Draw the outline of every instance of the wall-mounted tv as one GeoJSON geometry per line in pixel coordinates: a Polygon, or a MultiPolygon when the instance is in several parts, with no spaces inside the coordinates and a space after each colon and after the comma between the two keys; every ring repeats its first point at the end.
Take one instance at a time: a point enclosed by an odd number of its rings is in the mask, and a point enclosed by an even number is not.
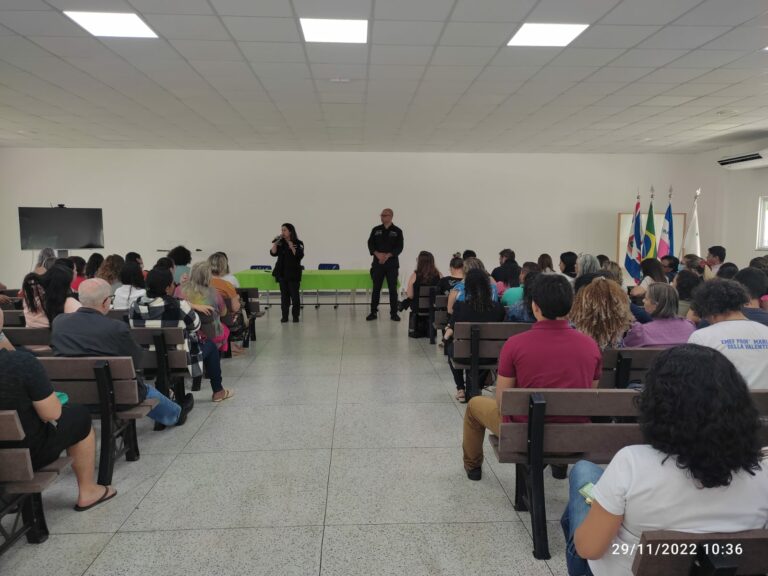
{"type": "Polygon", "coordinates": [[[52,208],[18,207],[19,217],[21,249],[38,249],[49,247],[56,249],[81,249],[104,248],[102,209],[56,207],[52,208]]]}

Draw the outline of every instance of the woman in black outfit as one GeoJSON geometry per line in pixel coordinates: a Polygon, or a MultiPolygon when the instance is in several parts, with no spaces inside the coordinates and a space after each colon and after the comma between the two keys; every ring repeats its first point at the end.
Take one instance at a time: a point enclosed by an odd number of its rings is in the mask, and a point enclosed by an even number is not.
{"type": "Polygon", "coordinates": [[[304,244],[298,239],[294,225],[285,222],[281,229],[281,234],[274,239],[269,253],[278,258],[272,274],[280,285],[282,317],[281,322],[288,322],[289,307],[293,304],[293,322],[299,322],[300,308],[300,300],[299,289],[303,267],[300,263],[304,256],[304,244]]]}

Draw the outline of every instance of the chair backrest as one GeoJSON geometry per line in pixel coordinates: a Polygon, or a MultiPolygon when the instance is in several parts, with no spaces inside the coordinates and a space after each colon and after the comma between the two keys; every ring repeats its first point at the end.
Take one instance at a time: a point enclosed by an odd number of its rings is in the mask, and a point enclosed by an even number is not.
{"type": "Polygon", "coordinates": [[[250,268],[252,270],[260,270],[271,271],[273,266],[269,265],[251,265],[250,268]]]}
{"type": "Polygon", "coordinates": [[[437,286],[419,286],[419,293],[417,296],[415,309],[420,313],[428,313],[430,306],[430,302],[431,298],[436,298],[437,294],[437,286]],[[430,295],[434,293],[434,296],[430,295]]]}
{"type": "Polygon", "coordinates": [[[3,330],[4,334],[13,345],[17,347],[22,346],[48,346],[50,343],[50,328],[44,328],[10,327],[3,330]]]}
{"type": "Polygon", "coordinates": [[[509,337],[528,331],[532,325],[527,323],[497,322],[485,323],[457,322],[454,326],[454,349],[453,353],[455,358],[471,358],[471,347],[472,329],[476,326],[479,341],[478,350],[478,357],[486,359],[497,359],[504,344],[509,337]]]}
{"type": "Polygon", "coordinates": [[[639,541],[644,553],[635,553],[632,570],[634,576],[653,576],[667,574],[697,576],[703,576],[711,574],[766,574],[768,570],[768,529],[729,533],[713,533],[695,534],[668,530],[644,532],[639,541]],[[705,566],[707,554],[716,559],[724,571],[720,572],[706,571],[705,566]],[[696,561],[700,566],[693,566],[696,561]]]}
{"type": "Polygon", "coordinates": [[[49,357],[39,359],[46,371],[55,390],[67,394],[71,402],[89,405],[99,405],[100,397],[95,369],[98,364],[107,362],[111,374],[114,392],[114,404],[134,405],[139,402],[137,382],[132,357],[49,357]]]}
{"type": "Polygon", "coordinates": [[[4,327],[25,327],[26,325],[25,319],[23,311],[17,310],[3,310],[4,320],[4,327]]]}
{"type": "Polygon", "coordinates": [[[16,297],[18,296],[21,289],[3,289],[5,290],[0,290],[0,295],[3,295],[9,297],[16,297]]]}
{"type": "Polygon", "coordinates": [[[179,348],[185,344],[184,330],[178,326],[171,328],[131,328],[131,334],[134,340],[145,349],[143,357],[142,368],[145,372],[150,373],[160,367],[162,363],[155,348],[160,336],[165,340],[168,368],[173,371],[187,371],[186,351],[179,348]]]}
{"type": "Polygon", "coordinates": [[[129,310],[125,309],[112,309],[107,312],[106,316],[109,318],[129,323],[129,310]]]}
{"type": "MultiPolygon", "coordinates": [[[[34,476],[29,449],[23,448],[1,448],[0,453],[0,482],[17,482],[31,480],[34,476]]],[[[16,411],[10,410],[0,411],[0,442],[11,442],[24,440],[25,434],[16,411]]]]}
{"type": "Polygon", "coordinates": [[[318,266],[318,270],[340,270],[340,265],[335,263],[320,263],[318,266]]]}
{"type": "Polygon", "coordinates": [[[258,288],[237,288],[237,292],[243,301],[244,307],[248,315],[254,314],[258,315],[260,312],[260,296],[258,288]]]}
{"type": "Polygon", "coordinates": [[[626,388],[630,382],[637,382],[644,385],[646,373],[657,357],[666,348],[652,348],[638,348],[608,349],[604,350],[602,355],[603,363],[603,369],[598,388],[626,388]]]}

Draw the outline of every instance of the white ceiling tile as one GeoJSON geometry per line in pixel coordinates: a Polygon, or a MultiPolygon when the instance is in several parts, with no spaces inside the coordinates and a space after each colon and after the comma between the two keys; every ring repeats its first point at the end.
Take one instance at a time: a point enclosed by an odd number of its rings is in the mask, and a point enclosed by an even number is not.
{"type": "Polygon", "coordinates": [[[265,42],[239,42],[239,46],[247,60],[254,62],[270,62],[274,63],[287,62],[305,62],[306,60],[303,44],[299,43],[265,42]]]}
{"type": "Polygon", "coordinates": [[[498,50],[494,47],[475,47],[465,46],[461,47],[453,46],[439,46],[435,51],[431,61],[433,65],[447,66],[458,65],[456,66],[479,65],[484,65],[488,63],[498,50]]]}
{"type": "Polygon", "coordinates": [[[540,70],[533,78],[534,81],[547,81],[578,82],[586,78],[598,70],[598,67],[580,66],[566,66],[562,67],[548,66],[540,70]]]}
{"type": "Polygon", "coordinates": [[[373,64],[369,66],[369,75],[371,79],[382,80],[393,80],[400,79],[415,80],[420,79],[423,75],[425,68],[424,66],[411,66],[389,65],[381,65],[373,64]]]}
{"type": "Polygon", "coordinates": [[[500,47],[505,45],[512,36],[516,26],[512,26],[508,23],[489,23],[467,22],[449,22],[446,27],[440,40],[440,44],[444,46],[491,46],[500,47]]]}
{"type": "Polygon", "coordinates": [[[208,78],[213,78],[223,76],[252,76],[253,72],[248,63],[241,61],[212,61],[204,60],[202,61],[190,60],[189,63],[197,72],[208,78]]]}
{"type": "Polygon", "coordinates": [[[100,40],[114,52],[130,61],[181,60],[180,56],[172,46],[164,40],[159,38],[155,39],[137,38],[104,38],[100,40]]]}
{"type": "Polygon", "coordinates": [[[89,36],[86,31],[58,11],[0,11],[0,23],[19,34],[27,36],[89,36]]]}
{"type": "Polygon", "coordinates": [[[374,20],[373,25],[373,29],[372,38],[373,44],[386,44],[420,46],[430,46],[435,45],[443,28],[443,24],[438,22],[398,21],[374,20]]]}
{"type": "Polygon", "coordinates": [[[586,80],[589,82],[609,82],[624,82],[628,83],[637,80],[653,71],[653,68],[633,68],[611,67],[603,67],[586,80]]]}
{"type": "Polygon", "coordinates": [[[456,79],[454,80],[422,80],[418,92],[425,96],[428,94],[436,98],[441,98],[442,93],[456,98],[467,90],[472,83],[472,79],[462,80],[456,79]]]}
{"type": "Polygon", "coordinates": [[[51,7],[42,0],[1,0],[0,9],[5,10],[37,10],[50,11],[51,7]]]}
{"type": "Polygon", "coordinates": [[[650,49],[646,50],[636,49],[631,49],[610,64],[613,66],[620,67],[661,67],[685,55],[687,52],[683,50],[668,50],[650,49]]]}
{"type": "Polygon", "coordinates": [[[424,81],[472,81],[482,71],[482,66],[436,66],[432,65],[427,68],[424,77],[424,81]]]}
{"type": "Polygon", "coordinates": [[[632,25],[665,25],[676,19],[702,1],[700,0],[644,0],[640,1],[634,0],[624,0],[603,19],[602,23],[607,24],[632,25]]]}
{"type": "MultiPolygon", "coordinates": [[[[729,86],[714,84],[692,84],[693,87],[700,86],[718,86],[722,87],[713,95],[722,96],[757,97],[763,105],[768,105],[768,96],[765,95],[768,90],[768,83],[764,84],[744,83],[740,83],[729,86]]],[[[705,94],[698,95],[707,95],[716,91],[713,90],[705,94]]],[[[742,106],[740,101],[739,106],[742,106]]]]}
{"type": "Polygon", "coordinates": [[[660,29],[658,26],[631,26],[609,25],[598,24],[589,28],[573,41],[570,46],[576,48],[631,48],[633,47],[660,29]]]}
{"type": "Polygon", "coordinates": [[[422,46],[374,45],[371,48],[371,64],[394,65],[401,65],[404,63],[411,65],[423,65],[429,62],[433,51],[432,47],[422,46]]]}
{"type": "Polygon", "coordinates": [[[177,51],[184,57],[189,60],[228,61],[235,61],[242,60],[243,57],[237,45],[231,41],[207,41],[185,40],[172,40],[170,42],[177,51]]]}
{"type": "Polygon", "coordinates": [[[731,31],[704,45],[704,48],[718,50],[759,50],[765,48],[768,43],[768,28],[756,26],[750,26],[746,25],[735,28],[731,31]]]}
{"type": "Polygon", "coordinates": [[[356,103],[364,103],[365,94],[362,92],[331,92],[319,91],[318,96],[319,100],[324,103],[347,103],[351,104],[356,103]]]}
{"type": "Polygon", "coordinates": [[[490,64],[494,66],[542,66],[548,63],[561,53],[563,49],[554,47],[510,47],[504,46],[490,64]]]}
{"type": "Polygon", "coordinates": [[[146,15],[146,21],[151,28],[160,35],[168,39],[216,40],[229,40],[230,36],[217,18],[213,16],[193,15],[155,15],[146,15]]]}
{"type": "Polygon", "coordinates": [[[713,93],[728,87],[728,84],[698,83],[685,83],[666,92],[666,95],[675,96],[705,96],[713,93]]]}
{"type": "Polygon", "coordinates": [[[371,0],[323,0],[321,3],[316,0],[292,0],[298,17],[303,18],[349,19],[369,19],[371,12],[371,0]]]}
{"type": "Polygon", "coordinates": [[[661,30],[640,44],[637,48],[646,49],[695,49],[729,31],[731,27],[725,26],[679,26],[675,25],[665,27],[661,30]]]}
{"type": "Polygon", "coordinates": [[[243,16],[266,17],[281,17],[292,18],[294,15],[291,5],[290,0],[210,0],[213,7],[220,16],[243,16]]]}
{"type": "Polygon", "coordinates": [[[542,68],[538,67],[503,67],[489,66],[478,76],[477,80],[481,82],[486,81],[496,82],[517,81],[526,81],[535,75],[542,68]]]}
{"type": "MultiPolygon", "coordinates": [[[[367,76],[367,66],[354,64],[312,64],[310,67],[314,77],[320,79],[343,78],[354,80],[365,79],[367,76]]],[[[325,91],[331,91],[329,86],[325,91]]],[[[339,90],[343,87],[338,86],[339,90]]]]}
{"type": "MultiPolygon", "coordinates": [[[[693,80],[693,82],[714,83],[735,83],[743,81],[755,75],[753,70],[745,69],[731,69],[721,68],[700,76],[693,80]]],[[[765,74],[766,70],[762,70],[760,74],[765,74]]]]}
{"type": "Polygon", "coordinates": [[[696,50],[689,53],[670,64],[671,67],[692,68],[716,68],[733,61],[748,53],[744,51],[722,50],[711,50],[696,50]]]}
{"type": "Polygon", "coordinates": [[[530,14],[526,17],[526,21],[531,22],[556,23],[573,23],[590,24],[596,22],[617,4],[620,0],[541,0],[530,14]]]}
{"type": "Polygon", "coordinates": [[[707,0],[677,20],[676,24],[702,26],[717,23],[729,25],[739,25],[768,11],[765,0],[739,0],[735,1],[707,0]]]}
{"type": "Polygon", "coordinates": [[[187,15],[211,15],[213,13],[207,0],[129,0],[132,6],[137,10],[144,14],[187,15]]]}
{"type": "Polygon", "coordinates": [[[290,18],[267,18],[245,17],[223,17],[222,20],[236,40],[241,41],[286,42],[299,42],[301,38],[295,20],[290,18]]]}
{"type": "Polygon", "coordinates": [[[522,22],[537,0],[518,0],[514,1],[506,0],[458,0],[451,17],[453,21],[476,22],[522,22]]]}
{"type": "MultiPolygon", "coordinates": [[[[47,0],[50,5],[61,10],[80,11],[124,12],[135,12],[135,9],[125,0],[47,0]]],[[[0,10],[4,7],[0,2],[0,10]]]]}
{"type": "Polygon", "coordinates": [[[554,59],[548,64],[551,66],[590,66],[597,67],[604,66],[624,53],[624,49],[602,49],[580,48],[566,48],[554,59]]]}
{"type": "Polygon", "coordinates": [[[325,43],[311,43],[306,45],[308,60],[313,63],[363,64],[367,63],[368,53],[368,45],[345,44],[325,43]]]}
{"type": "Polygon", "coordinates": [[[692,101],[692,105],[705,107],[706,106],[711,108],[729,105],[739,100],[739,97],[717,96],[704,96],[692,101]]]}
{"type": "Polygon", "coordinates": [[[650,99],[642,104],[646,106],[678,106],[686,103],[694,99],[696,97],[688,96],[677,96],[661,95],[650,99]]]}
{"type": "Polygon", "coordinates": [[[768,69],[768,51],[762,50],[737,59],[724,66],[727,68],[743,68],[764,70],[768,69]]]}
{"type": "Polygon", "coordinates": [[[254,73],[261,78],[295,79],[300,78],[311,78],[310,68],[305,63],[261,63],[251,62],[250,65],[254,73]]]}
{"type": "Polygon", "coordinates": [[[639,82],[678,84],[685,82],[702,75],[706,73],[708,69],[698,68],[682,68],[664,67],[656,70],[650,74],[641,78],[639,82]]]}
{"type": "Polygon", "coordinates": [[[375,5],[374,18],[386,20],[416,20],[443,21],[448,17],[455,0],[387,0],[383,1],[379,0],[375,5]]]}
{"type": "Polygon", "coordinates": [[[34,42],[46,50],[54,54],[63,58],[77,57],[78,58],[102,57],[110,51],[96,39],[91,37],[44,37],[28,37],[34,42]]]}

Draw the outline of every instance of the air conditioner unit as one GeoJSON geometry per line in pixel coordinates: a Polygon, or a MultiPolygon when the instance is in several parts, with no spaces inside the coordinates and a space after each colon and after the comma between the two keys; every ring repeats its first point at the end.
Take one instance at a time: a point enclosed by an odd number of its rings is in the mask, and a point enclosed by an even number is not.
{"type": "Polygon", "coordinates": [[[768,149],[757,152],[729,157],[718,160],[718,164],[723,167],[730,170],[735,170],[759,168],[768,166],[768,149]]]}

